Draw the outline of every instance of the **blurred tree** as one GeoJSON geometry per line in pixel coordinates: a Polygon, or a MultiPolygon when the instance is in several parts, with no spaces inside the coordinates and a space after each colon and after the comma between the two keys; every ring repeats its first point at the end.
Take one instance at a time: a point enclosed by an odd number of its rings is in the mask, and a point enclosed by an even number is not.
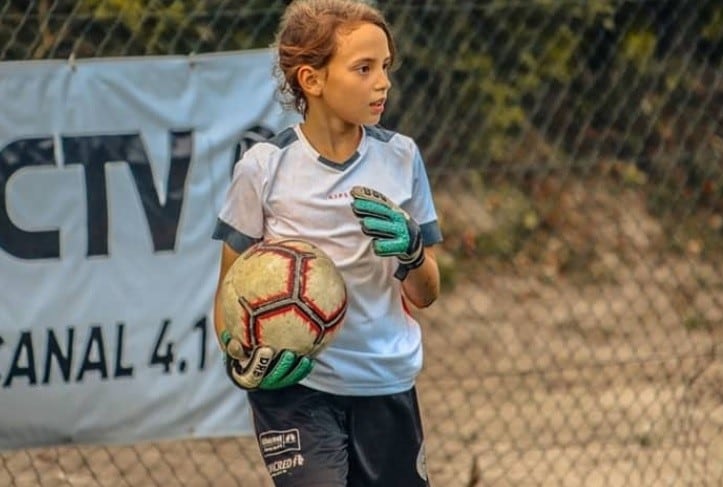
{"type": "Polygon", "coordinates": [[[273,32],[286,2],[254,0],[242,2],[224,0],[73,0],[6,0],[5,6],[0,7],[0,45],[4,46],[0,52],[0,59],[31,59],[64,58],[72,53],[79,57],[137,55],[182,54],[267,47],[273,41],[273,32]]]}
{"type": "MultiPolygon", "coordinates": [[[[602,161],[612,158],[634,166],[658,180],[706,184],[713,197],[723,194],[720,183],[709,183],[719,169],[715,132],[721,105],[719,67],[723,51],[723,6],[719,0],[684,2],[677,0],[465,0],[377,0],[396,34],[401,62],[394,76],[395,91],[404,96],[392,95],[384,123],[418,138],[433,171],[461,168],[483,169],[487,177],[514,171],[531,172],[563,168],[586,172],[602,161]]],[[[0,6],[0,60],[17,60],[112,56],[186,54],[267,47],[271,44],[276,25],[288,0],[6,0],[0,6]]]]}

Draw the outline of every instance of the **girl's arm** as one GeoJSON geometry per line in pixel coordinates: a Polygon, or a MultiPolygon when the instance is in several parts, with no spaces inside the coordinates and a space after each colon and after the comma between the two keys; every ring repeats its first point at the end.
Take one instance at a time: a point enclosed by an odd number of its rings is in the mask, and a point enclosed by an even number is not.
{"type": "MultiPolygon", "coordinates": [[[[221,333],[224,329],[223,317],[221,301],[221,295],[220,291],[223,280],[228,270],[240,254],[231,248],[228,244],[224,243],[222,250],[220,263],[219,276],[214,299],[213,312],[214,327],[216,332],[217,340],[221,335],[221,333]]],[[[223,345],[220,349],[224,350],[223,345]]]]}
{"type": "Polygon", "coordinates": [[[439,295],[440,289],[440,276],[435,253],[433,247],[424,247],[425,258],[423,263],[417,268],[410,270],[408,274],[402,283],[402,289],[406,298],[417,308],[423,308],[429,306],[436,300],[439,295]]]}

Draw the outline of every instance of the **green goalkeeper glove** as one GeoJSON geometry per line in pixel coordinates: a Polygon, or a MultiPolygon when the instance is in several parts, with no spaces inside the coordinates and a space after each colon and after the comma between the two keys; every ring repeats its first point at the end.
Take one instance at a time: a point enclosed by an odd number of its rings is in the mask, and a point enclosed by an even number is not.
{"type": "Polygon", "coordinates": [[[281,350],[278,354],[273,348],[266,346],[257,346],[250,355],[245,352],[239,340],[234,337],[225,329],[220,336],[225,351],[224,360],[227,374],[235,385],[247,391],[260,389],[267,390],[280,389],[297,383],[310,374],[314,364],[311,358],[304,356],[300,356],[291,350],[281,350]]]}
{"type": "Polygon", "coordinates": [[[376,254],[383,257],[396,256],[400,264],[395,274],[396,279],[404,280],[409,271],[420,266],[424,262],[425,257],[420,228],[416,221],[405,211],[380,192],[364,186],[354,186],[351,190],[353,212],[361,221],[362,231],[373,238],[373,249],[376,254]]]}

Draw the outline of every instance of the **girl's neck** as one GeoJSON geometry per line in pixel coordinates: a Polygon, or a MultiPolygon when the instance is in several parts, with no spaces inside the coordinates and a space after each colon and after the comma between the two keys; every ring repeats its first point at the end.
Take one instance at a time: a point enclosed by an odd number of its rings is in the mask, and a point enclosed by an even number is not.
{"type": "Polygon", "coordinates": [[[307,140],[318,153],[327,160],[341,164],[349,160],[355,153],[359,145],[362,134],[362,126],[339,123],[327,123],[327,121],[320,121],[313,118],[307,117],[300,126],[302,132],[307,140]]]}

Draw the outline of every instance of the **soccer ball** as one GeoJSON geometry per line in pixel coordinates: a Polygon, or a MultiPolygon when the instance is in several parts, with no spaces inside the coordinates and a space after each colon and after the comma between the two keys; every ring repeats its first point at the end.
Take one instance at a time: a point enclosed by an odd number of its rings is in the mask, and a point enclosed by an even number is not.
{"type": "Polygon", "coordinates": [[[222,282],[221,296],[224,324],[231,335],[239,340],[247,354],[257,345],[267,345],[278,351],[286,349],[311,357],[315,356],[330,343],[342,327],[347,308],[347,294],[344,280],[330,257],[320,249],[306,241],[298,239],[278,239],[257,243],[242,253],[230,267],[222,282]]]}

